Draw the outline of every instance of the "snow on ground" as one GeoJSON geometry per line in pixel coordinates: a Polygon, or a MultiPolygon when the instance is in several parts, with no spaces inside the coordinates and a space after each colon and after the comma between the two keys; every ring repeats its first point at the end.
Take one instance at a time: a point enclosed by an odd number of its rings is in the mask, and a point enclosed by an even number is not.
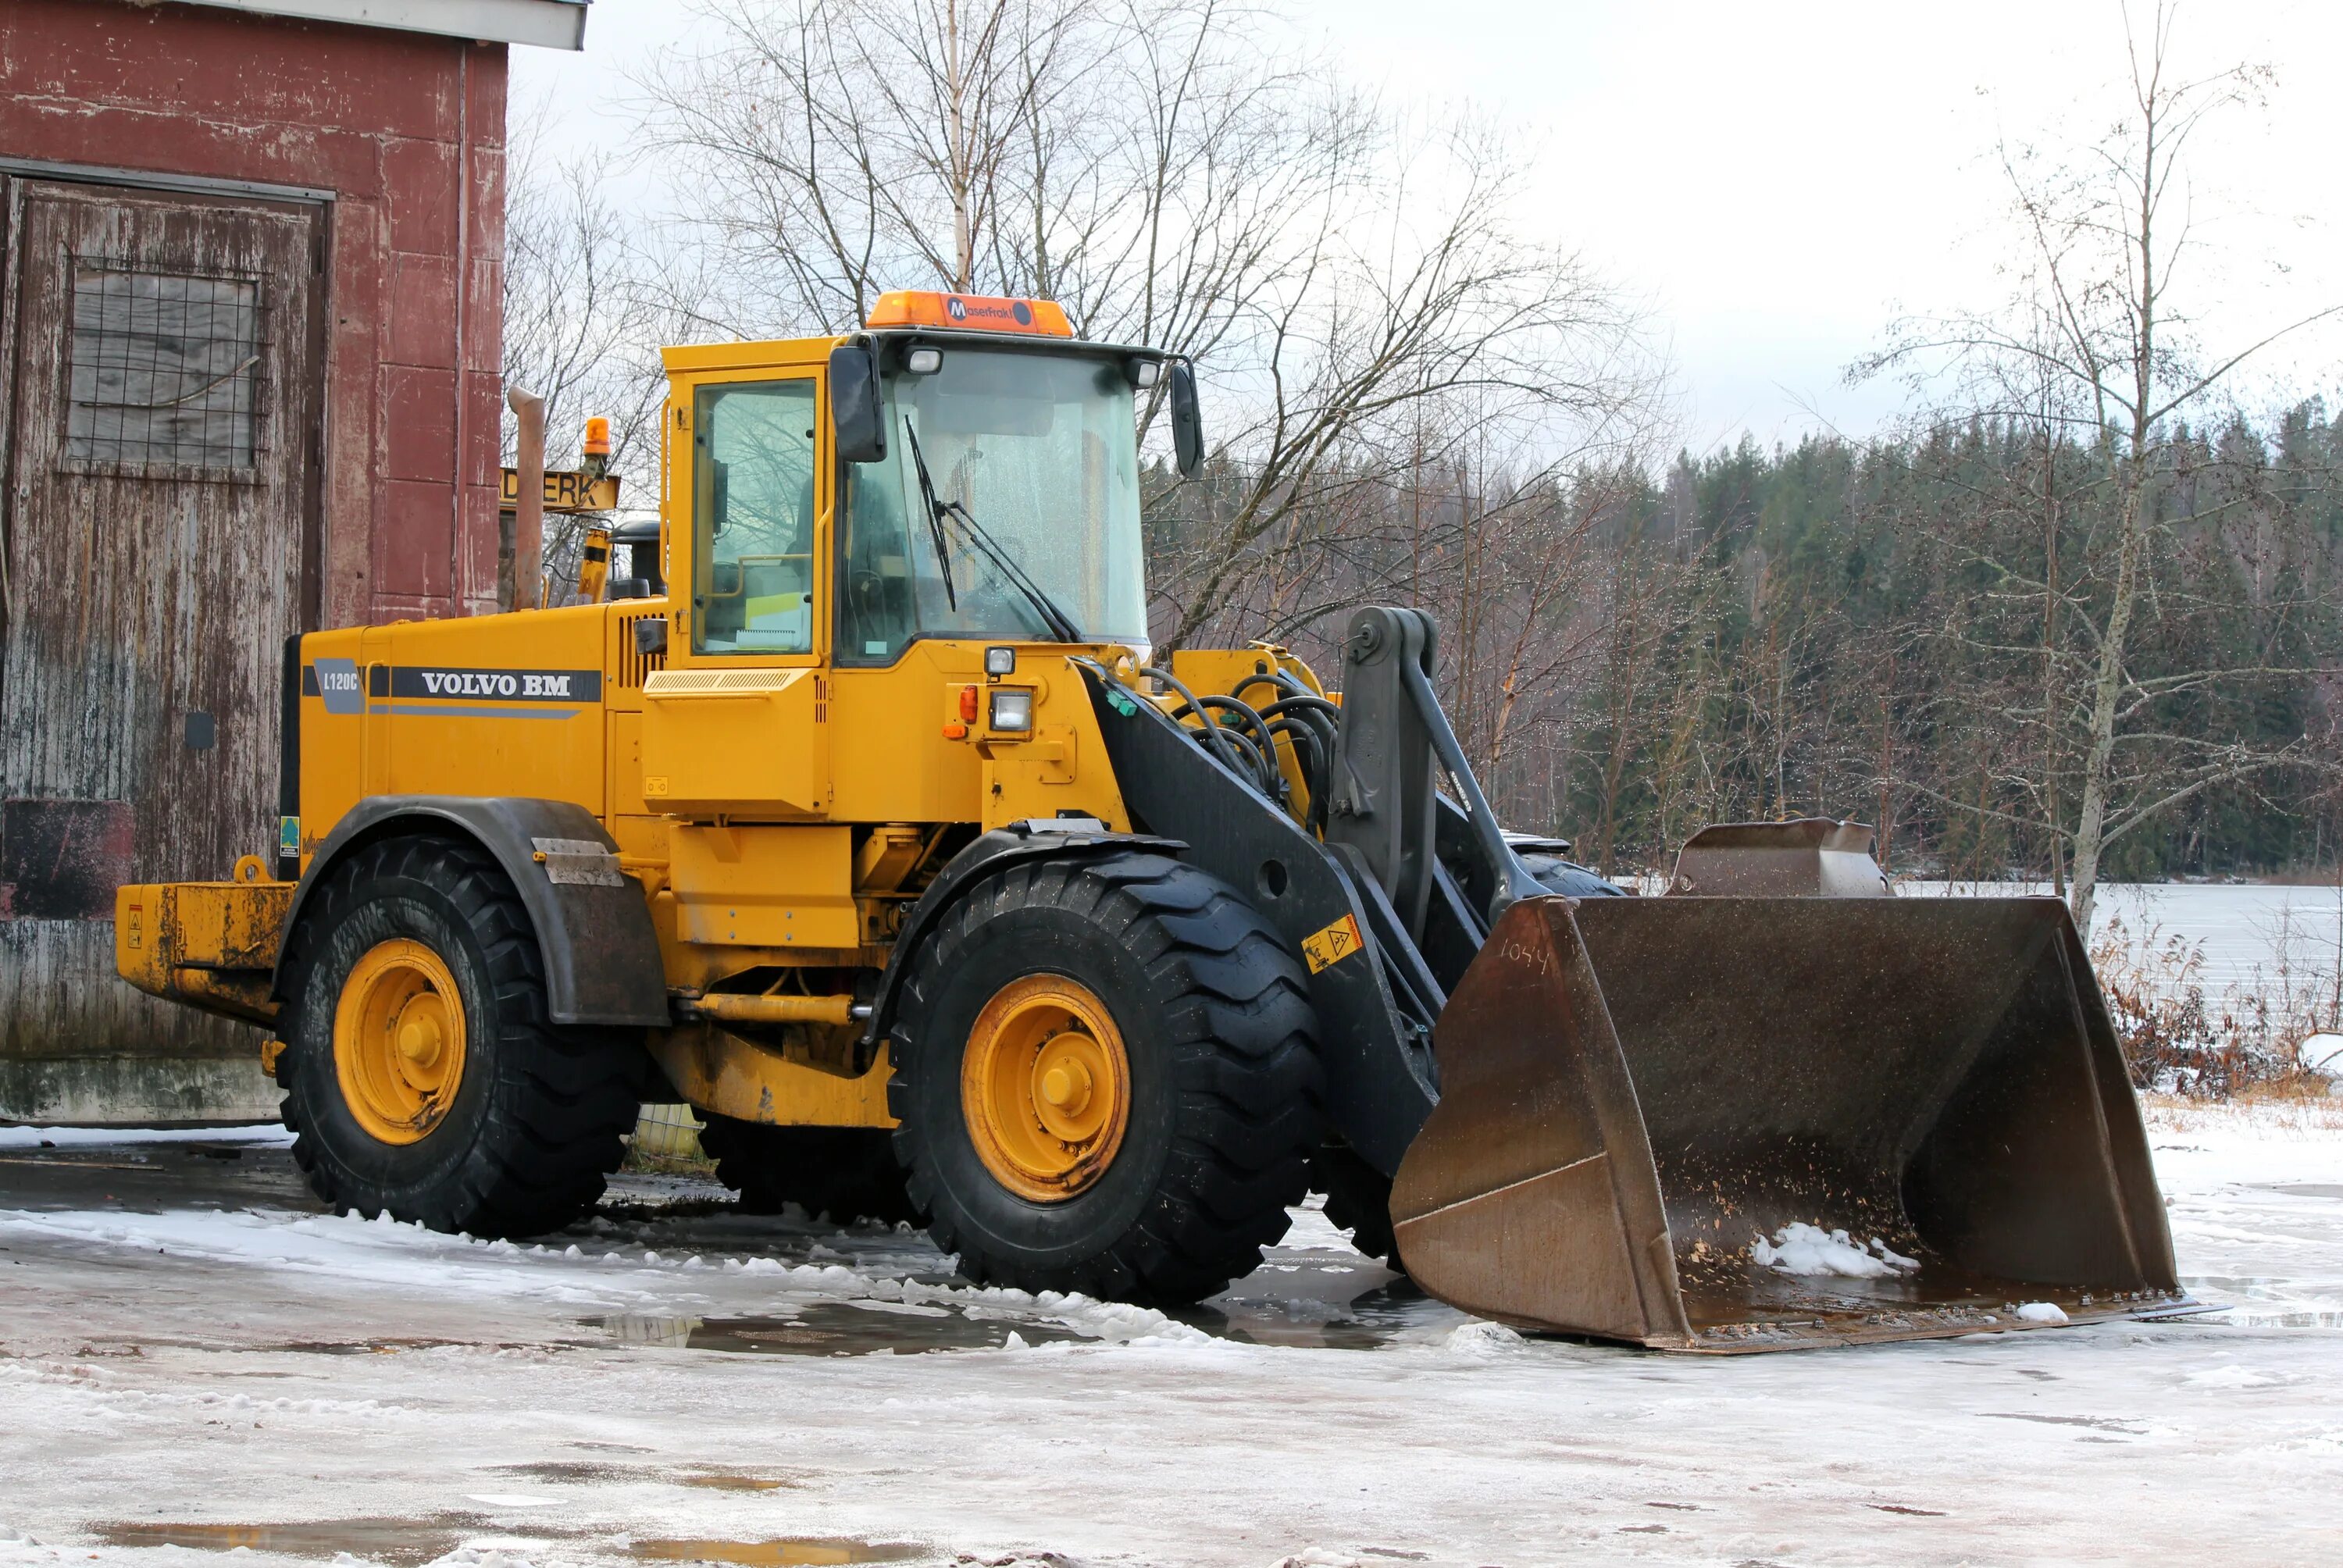
{"type": "Polygon", "coordinates": [[[295,1136],[284,1127],[273,1124],[206,1129],[126,1129],[0,1125],[0,1151],[53,1148],[126,1147],[150,1144],[198,1144],[290,1146],[295,1136]]]}
{"type": "Polygon", "coordinates": [[[2210,1321],[2242,1326],[2343,1329],[2343,1252],[2336,1231],[2343,1220],[2343,1101],[2308,1100],[2238,1106],[2160,1101],[2148,1108],[2151,1147],[2184,1273],[2200,1295],[2229,1302],[2229,1309],[2210,1321]]]}
{"type": "Polygon", "coordinates": [[[2185,1275],[2229,1307],[2214,1318],[1742,1358],[1673,1357],[1516,1334],[1424,1301],[1360,1259],[1312,1208],[1262,1271],[1195,1314],[966,1287],[918,1234],[745,1219],[689,1179],[627,1179],[599,1216],[540,1246],[478,1241],[314,1212],[280,1148],[8,1147],[0,1180],[0,1565],[241,1562],[536,1564],[642,1562],[1204,1564],[1346,1563],[2137,1562],[2150,1555],[2284,1563],[2343,1559],[2343,1104],[2151,1109],[2151,1137],[2185,1275]]]}

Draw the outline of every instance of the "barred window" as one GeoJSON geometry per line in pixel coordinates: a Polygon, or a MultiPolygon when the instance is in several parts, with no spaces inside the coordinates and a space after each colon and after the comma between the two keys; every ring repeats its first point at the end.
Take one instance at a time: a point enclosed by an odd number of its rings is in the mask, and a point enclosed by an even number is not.
{"type": "Polygon", "coordinates": [[[75,469],[159,476],[249,477],[254,469],[261,337],[257,279],[155,273],[75,258],[65,458],[75,469]]]}

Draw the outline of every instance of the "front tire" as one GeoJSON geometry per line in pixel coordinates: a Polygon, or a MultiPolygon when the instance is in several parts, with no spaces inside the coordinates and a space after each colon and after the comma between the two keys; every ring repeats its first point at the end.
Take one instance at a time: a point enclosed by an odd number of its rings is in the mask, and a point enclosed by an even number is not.
{"type": "Polygon", "coordinates": [[[287,945],[287,995],[277,1069],[285,1124],[297,1134],[293,1153],[319,1197],[338,1210],[421,1223],[436,1231],[498,1237],[538,1234],[566,1226],[593,1208],[638,1117],[641,1048],[623,1031],[552,1026],[535,929],[500,866],[477,844],[409,836],[359,848],[317,889],[287,945]]]}
{"type": "Polygon", "coordinates": [[[1307,1189],[1307,1160],[1322,1136],[1322,1079],[1304,975],[1282,940],[1228,887],[1196,869],[1156,853],[1124,852],[1088,859],[1021,862],[979,881],[940,920],[911,963],[893,1037],[896,1066],[889,1098],[911,1195],[939,1247],[959,1253],[960,1272],[978,1282],[1188,1302],[1203,1299],[1255,1268],[1307,1189]]]}

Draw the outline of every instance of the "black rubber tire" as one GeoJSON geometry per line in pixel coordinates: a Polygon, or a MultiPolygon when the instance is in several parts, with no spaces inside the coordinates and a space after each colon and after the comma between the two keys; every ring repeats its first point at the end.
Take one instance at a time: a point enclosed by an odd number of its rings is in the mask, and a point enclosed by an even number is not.
{"type": "Polygon", "coordinates": [[[1323,1214],[1336,1229],[1351,1231],[1351,1243],[1357,1251],[1401,1271],[1388,1201],[1393,1182],[1347,1146],[1330,1146],[1321,1149],[1311,1161],[1310,1187],[1324,1196],[1323,1214]]]}
{"type": "Polygon", "coordinates": [[[338,1210],[421,1223],[435,1231],[489,1237],[528,1236],[559,1230],[592,1210],[638,1117],[643,1048],[631,1031],[551,1026],[538,942],[527,912],[500,867],[478,845],[434,837],[400,837],[359,848],[315,890],[287,946],[287,993],[277,1071],[284,1123],[297,1134],[293,1155],[319,1197],[338,1210]],[[378,941],[403,937],[425,943],[448,966],[461,997],[468,1040],[465,1071],[446,1117],[417,1143],[390,1145],[365,1132],[344,1101],[334,1062],[335,1004],[352,966],[378,941]]]}
{"type": "Polygon", "coordinates": [[[1556,856],[1530,852],[1518,856],[1524,867],[1547,892],[1575,898],[1622,896],[1625,890],[1589,869],[1556,856]]]}
{"type": "Polygon", "coordinates": [[[1307,1157],[1321,1141],[1322,1081],[1303,970],[1283,940],[1228,886],[1161,853],[1121,853],[1020,863],[978,881],[939,921],[910,964],[895,1029],[890,1101],[911,1195],[939,1247],[957,1254],[965,1278],[1024,1289],[1077,1291],[1101,1298],[1198,1302],[1252,1271],[1289,1226],[1287,1209],[1307,1192],[1307,1157]],[[983,1004],[1010,981],[1034,973],[1061,974],[1087,987],[1110,1010],[1129,1057],[1131,1101],[1127,1129],[1114,1160],[1092,1184],[1063,1201],[1035,1202],[1001,1185],[975,1151],[961,1103],[960,1072],[971,1027],[983,1004]]]}
{"type": "Polygon", "coordinates": [[[891,1224],[917,1219],[893,1146],[892,1134],[885,1129],[769,1126],[709,1113],[699,1139],[703,1151],[716,1164],[718,1180],[740,1194],[740,1208],[750,1214],[778,1214],[786,1203],[797,1203],[813,1217],[826,1214],[840,1225],[868,1218],[891,1224]]]}

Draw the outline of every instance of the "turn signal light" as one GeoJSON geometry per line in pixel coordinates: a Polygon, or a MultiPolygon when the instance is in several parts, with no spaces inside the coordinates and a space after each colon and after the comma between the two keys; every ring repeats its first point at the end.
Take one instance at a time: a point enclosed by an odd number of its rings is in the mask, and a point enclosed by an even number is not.
{"type": "Polygon", "coordinates": [[[962,687],[959,699],[959,711],[961,721],[970,723],[977,719],[979,709],[979,692],[977,687],[970,685],[962,687]]]}
{"type": "Polygon", "coordinates": [[[1073,337],[1071,323],[1060,305],[1047,301],[944,293],[934,291],[893,291],[880,296],[865,323],[869,328],[921,327],[943,330],[971,330],[1073,337]]]}

